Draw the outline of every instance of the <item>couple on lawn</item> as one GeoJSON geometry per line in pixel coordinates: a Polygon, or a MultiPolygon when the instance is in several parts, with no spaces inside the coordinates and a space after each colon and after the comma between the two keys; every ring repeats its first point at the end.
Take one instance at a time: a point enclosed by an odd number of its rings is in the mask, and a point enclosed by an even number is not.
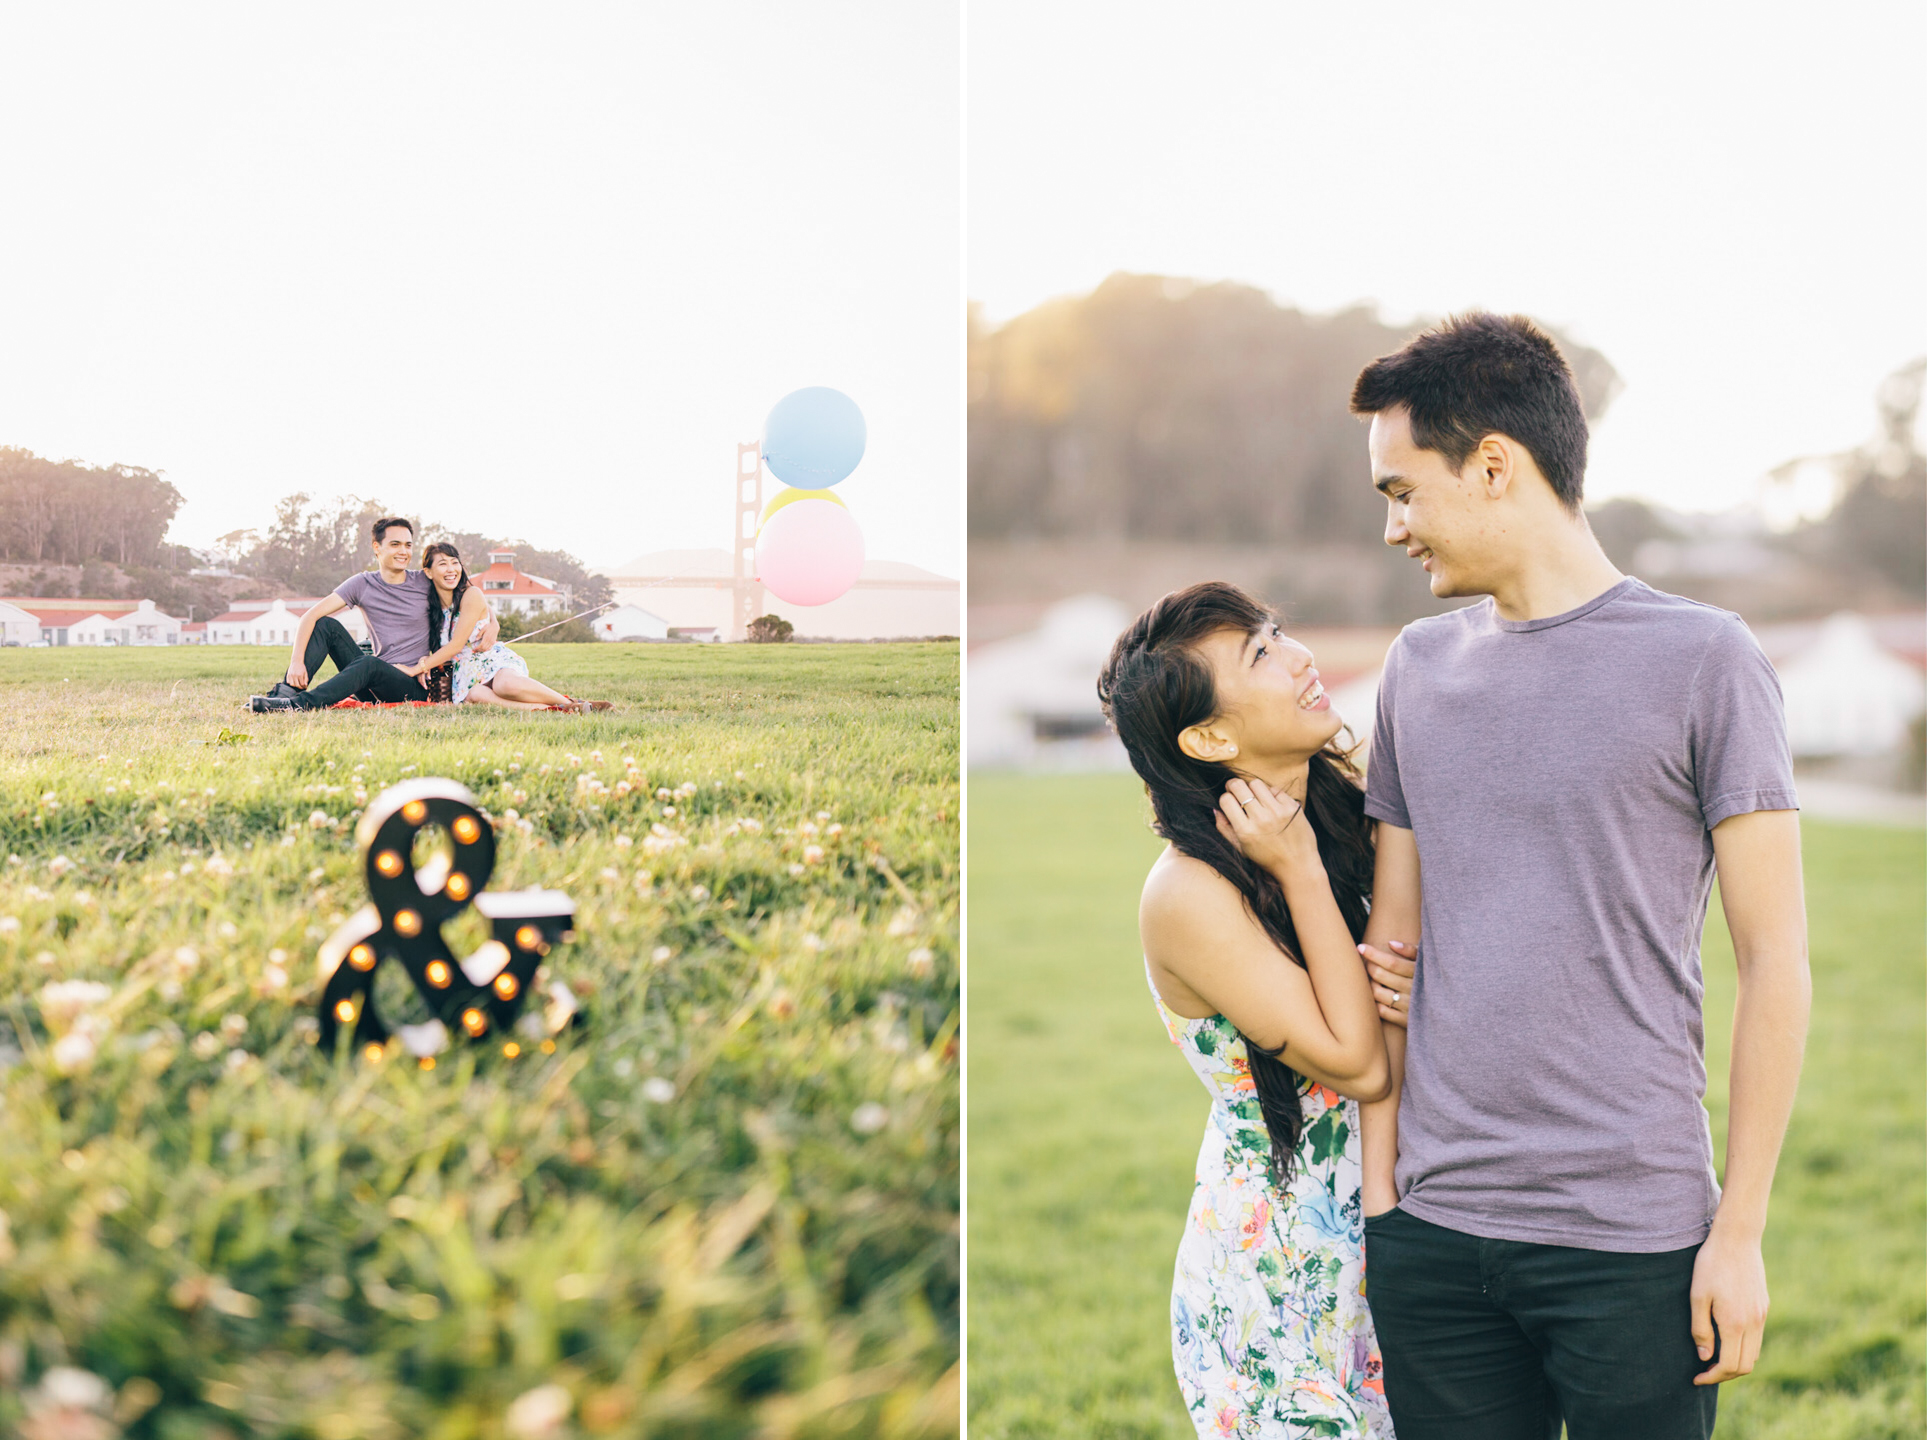
{"type": "Polygon", "coordinates": [[[472,586],[455,545],[432,543],[424,550],[421,570],[410,569],[414,543],[413,527],[404,519],[385,517],[373,522],[372,538],[378,569],[353,575],[304,614],[295,635],[286,678],[267,695],[250,697],[251,711],[322,709],[351,698],[373,703],[421,702],[484,703],[524,710],[564,709],[582,711],[608,709],[607,701],[576,701],[530,678],[525,660],[496,638],[500,627],[480,591],[472,586]],[[361,608],[374,642],[374,654],[366,656],[334,613],[350,606],[361,608]],[[316,671],[331,657],[337,672],[329,681],[312,684],[316,671]]]}
{"type": "Polygon", "coordinates": [[[1702,1440],[1713,1431],[1718,1383],[1753,1369],[1769,1301],[1760,1246],[1773,1173],[1798,1082],[1810,995],[1794,781],[1775,672],[1738,617],[1622,577],[1598,545],[1580,510],[1588,431],[1571,373],[1554,344],[1527,321],[1478,313],[1449,322],[1364,368],[1351,396],[1388,509],[1385,539],[1422,563],[1434,596],[1485,598],[1406,627],[1385,659],[1366,778],[1353,768],[1312,659],[1243,591],[1214,582],[1165,596],[1117,639],[1098,688],[1169,844],[1146,878],[1139,915],[1148,975],[1166,1029],[1214,1097],[1175,1275],[1172,1315],[1177,1376],[1200,1436],[1508,1440],[1702,1440]],[[1716,1181],[1706,1109],[1699,940],[1715,872],[1739,967],[1724,1191],[1716,1181]]]}

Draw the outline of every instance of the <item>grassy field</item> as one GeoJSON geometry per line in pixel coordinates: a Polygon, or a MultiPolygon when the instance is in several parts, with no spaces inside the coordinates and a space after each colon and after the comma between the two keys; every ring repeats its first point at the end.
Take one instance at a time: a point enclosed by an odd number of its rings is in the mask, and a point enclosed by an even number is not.
{"type": "MultiPolygon", "coordinates": [[[[1166,1039],[1146,990],[1135,929],[1136,891],[1157,846],[1137,783],[1124,776],[971,778],[971,1008],[969,1162],[971,1440],[1190,1436],[1171,1368],[1167,1322],[1170,1269],[1188,1200],[1207,1099],[1166,1039]]],[[[1778,1174],[1766,1252],[1774,1305],[1759,1370],[1721,1390],[1721,1440],[1899,1440],[1927,1432],[1927,966],[1923,962],[1927,861],[1921,832],[1809,823],[1804,829],[1816,1007],[1800,1098],[1778,1174]]],[[[1731,950],[1715,904],[1705,944],[1712,1124],[1722,1154],[1728,1033],[1735,985],[1731,950]]]]}
{"type": "MultiPolygon", "coordinates": [[[[958,1404],[958,651],[929,646],[528,646],[537,676],[618,707],[592,717],[453,709],[249,716],[236,703],[272,678],[279,654],[250,649],[0,651],[0,1434],[157,1437],[892,1436],[954,1435],[958,1404]],[[461,779],[498,823],[497,889],[554,886],[577,899],[577,937],[547,963],[583,1000],[587,1025],[517,1059],[459,1047],[427,1071],[396,1050],[379,1064],[312,1045],[317,943],[365,898],[352,820],[382,788],[412,774],[461,779]],[[94,1429],[54,1404],[64,1396],[104,1413],[94,1429]]],[[[487,934],[471,910],[448,930],[458,956],[487,934]]]]}

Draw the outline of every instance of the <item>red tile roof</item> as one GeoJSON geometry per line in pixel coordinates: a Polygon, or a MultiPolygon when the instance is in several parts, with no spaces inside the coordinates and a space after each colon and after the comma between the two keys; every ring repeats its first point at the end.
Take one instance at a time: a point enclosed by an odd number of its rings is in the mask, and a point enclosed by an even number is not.
{"type": "Polygon", "coordinates": [[[23,597],[3,596],[5,602],[41,618],[43,624],[65,625],[95,614],[116,617],[137,610],[140,601],[55,597],[23,597]],[[45,617],[50,613],[73,616],[70,620],[50,621],[45,617]]]}
{"type": "Polygon", "coordinates": [[[470,581],[488,595],[555,595],[557,588],[519,572],[512,564],[497,562],[478,573],[471,574],[470,581]],[[495,582],[510,581],[506,588],[496,588],[495,582]]]}
{"type": "Polygon", "coordinates": [[[38,619],[43,628],[68,628],[103,612],[97,609],[60,610],[22,606],[38,619]]]}

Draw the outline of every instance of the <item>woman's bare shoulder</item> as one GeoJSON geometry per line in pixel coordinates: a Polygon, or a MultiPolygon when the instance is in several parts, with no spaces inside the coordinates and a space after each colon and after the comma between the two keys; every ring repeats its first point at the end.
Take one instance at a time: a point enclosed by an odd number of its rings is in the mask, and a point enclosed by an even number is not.
{"type": "Polygon", "coordinates": [[[1168,846],[1154,863],[1145,880],[1140,901],[1140,923],[1149,928],[1162,923],[1195,924],[1201,917],[1236,911],[1243,903],[1235,887],[1208,863],[1168,846]]]}

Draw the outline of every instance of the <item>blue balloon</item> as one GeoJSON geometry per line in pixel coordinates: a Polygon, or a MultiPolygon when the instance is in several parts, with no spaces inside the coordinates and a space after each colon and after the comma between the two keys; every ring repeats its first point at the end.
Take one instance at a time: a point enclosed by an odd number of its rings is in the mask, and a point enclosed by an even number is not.
{"type": "Polygon", "coordinates": [[[802,489],[824,489],[838,484],[856,468],[864,453],[867,433],[862,413],[850,398],[833,388],[814,386],[793,391],[774,406],[766,419],[761,452],[772,473],[789,485],[802,489]]]}

